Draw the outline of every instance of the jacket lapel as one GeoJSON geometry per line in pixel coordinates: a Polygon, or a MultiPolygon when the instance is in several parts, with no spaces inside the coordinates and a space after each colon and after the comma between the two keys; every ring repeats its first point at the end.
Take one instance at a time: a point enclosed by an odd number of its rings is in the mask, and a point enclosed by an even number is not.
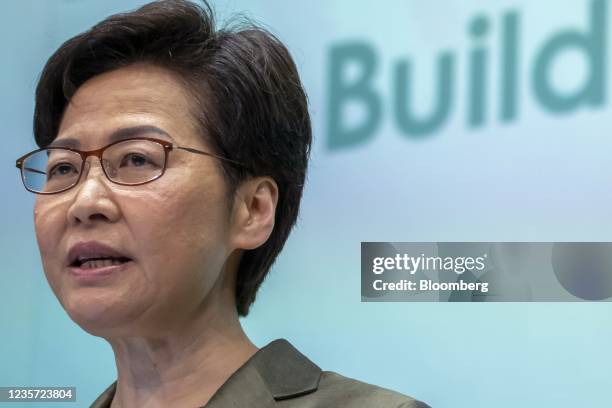
{"type": "Polygon", "coordinates": [[[321,375],[321,369],[296,349],[286,339],[277,339],[258,351],[221,386],[204,408],[241,407],[273,407],[275,401],[293,398],[316,391],[321,375]]]}
{"type": "MultiPolygon", "coordinates": [[[[321,377],[321,369],[296,349],[286,339],[277,339],[257,351],[248,361],[229,377],[227,381],[218,389],[209,401],[203,408],[233,408],[254,407],[269,408],[275,406],[275,401],[295,398],[316,391],[321,377]]],[[[91,406],[91,408],[109,408],[115,392],[116,381],[105,390],[91,406]]]]}

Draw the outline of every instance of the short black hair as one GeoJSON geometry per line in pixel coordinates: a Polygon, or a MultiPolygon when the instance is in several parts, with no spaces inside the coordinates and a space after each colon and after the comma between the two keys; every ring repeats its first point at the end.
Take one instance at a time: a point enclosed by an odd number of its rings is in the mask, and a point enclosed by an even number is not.
{"type": "Polygon", "coordinates": [[[113,15],[62,44],[47,61],[37,85],[34,119],[34,136],[39,147],[45,147],[55,139],[67,104],[80,86],[94,76],[139,62],[153,64],[170,70],[184,83],[195,105],[194,118],[205,140],[214,152],[243,164],[243,168],[225,160],[221,164],[231,195],[242,181],[255,176],[271,176],[277,184],[279,191],[274,228],[268,240],[258,248],[244,252],[237,271],[236,288],[236,305],[239,316],[246,316],[260,286],[286,241],[297,219],[306,173],[312,138],[307,98],[294,63],[287,48],[270,32],[243,18],[239,23],[217,29],[213,10],[205,0],[201,6],[185,0],[160,0],[145,5],[131,12],[113,15]]]}

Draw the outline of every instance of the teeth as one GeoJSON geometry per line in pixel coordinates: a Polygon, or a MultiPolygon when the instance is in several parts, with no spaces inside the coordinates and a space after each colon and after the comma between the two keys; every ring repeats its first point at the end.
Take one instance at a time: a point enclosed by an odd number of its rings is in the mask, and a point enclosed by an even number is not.
{"type": "Polygon", "coordinates": [[[123,262],[117,259],[113,258],[114,259],[103,259],[89,260],[84,262],[80,267],[85,269],[94,268],[98,268],[122,264],[123,262]]]}

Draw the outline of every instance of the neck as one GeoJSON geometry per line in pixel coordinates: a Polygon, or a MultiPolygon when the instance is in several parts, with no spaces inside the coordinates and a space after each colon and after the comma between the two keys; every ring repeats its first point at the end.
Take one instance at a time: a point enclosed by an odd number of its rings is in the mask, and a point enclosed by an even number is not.
{"type": "Polygon", "coordinates": [[[111,407],[115,408],[144,406],[153,408],[158,407],[191,407],[204,406],[229,377],[249,359],[257,350],[242,330],[235,308],[231,308],[232,313],[220,313],[220,309],[202,313],[197,320],[181,328],[174,327],[171,333],[154,337],[127,337],[107,339],[110,343],[115,354],[118,376],[116,391],[111,407]]]}

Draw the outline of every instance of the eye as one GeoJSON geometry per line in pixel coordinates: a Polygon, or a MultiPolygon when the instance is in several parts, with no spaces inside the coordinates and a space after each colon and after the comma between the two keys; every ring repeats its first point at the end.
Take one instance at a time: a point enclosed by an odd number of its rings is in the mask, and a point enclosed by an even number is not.
{"type": "Polygon", "coordinates": [[[136,153],[130,153],[123,156],[120,167],[131,165],[135,167],[141,167],[147,164],[152,164],[148,158],[144,155],[136,153]]]}
{"type": "Polygon", "coordinates": [[[72,164],[64,162],[65,163],[59,163],[55,165],[51,169],[48,174],[48,180],[54,177],[58,177],[67,176],[71,174],[77,174],[76,168],[72,164]]]}

